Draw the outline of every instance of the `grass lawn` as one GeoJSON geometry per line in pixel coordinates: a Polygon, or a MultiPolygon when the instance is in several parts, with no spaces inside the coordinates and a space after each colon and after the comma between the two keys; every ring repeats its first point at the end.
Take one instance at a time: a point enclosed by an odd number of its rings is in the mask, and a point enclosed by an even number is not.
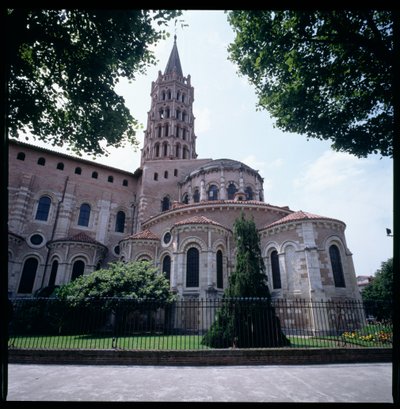
{"type": "MultiPolygon", "coordinates": [[[[130,350],[186,350],[209,349],[208,347],[201,344],[202,336],[198,335],[155,335],[119,337],[115,339],[110,336],[84,335],[62,335],[58,336],[21,336],[11,338],[9,342],[9,348],[56,349],[112,349],[116,348],[130,350]]],[[[323,338],[311,337],[288,336],[291,343],[291,347],[296,348],[362,347],[372,347],[383,346],[391,348],[392,344],[376,344],[378,343],[359,340],[349,340],[339,339],[335,337],[327,337],[323,338]]]]}

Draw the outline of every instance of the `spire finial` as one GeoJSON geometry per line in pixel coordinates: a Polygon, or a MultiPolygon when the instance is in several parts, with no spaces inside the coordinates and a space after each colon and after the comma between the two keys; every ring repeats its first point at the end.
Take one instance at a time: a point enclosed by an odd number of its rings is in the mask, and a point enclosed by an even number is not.
{"type": "Polygon", "coordinates": [[[174,43],[176,43],[177,37],[176,33],[175,32],[174,39],[174,43]]]}

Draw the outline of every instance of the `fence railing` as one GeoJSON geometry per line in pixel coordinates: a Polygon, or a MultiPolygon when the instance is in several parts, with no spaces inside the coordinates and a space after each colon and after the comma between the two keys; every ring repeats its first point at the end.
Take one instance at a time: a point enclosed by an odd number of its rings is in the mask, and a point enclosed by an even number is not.
{"type": "Polygon", "coordinates": [[[299,300],[235,299],[187,299],[165,304],[149,300],[139,301],[125,298],[87,299],[83,305],[75,306],[54,298],[12,298],[13,312],[9,328],[9,348],[60,349],[115,349],[138,350],[185,350],[234,347],[245,348],[281,346],[296,348],[335,347],[357,348],[364,347],[392,347],[392,323],[390,319],[391,305],[384,302],[366,304],[358,301],[326,302],[299,300]],[[213,329],[214,342],[209,342],[210,329],[213,329]],[[278,342],[283,336],[289,343],[278,342]]]}

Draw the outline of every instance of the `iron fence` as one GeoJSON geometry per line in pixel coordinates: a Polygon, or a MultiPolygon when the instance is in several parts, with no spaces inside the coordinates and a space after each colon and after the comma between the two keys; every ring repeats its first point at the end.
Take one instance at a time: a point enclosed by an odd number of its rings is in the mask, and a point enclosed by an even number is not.
{"type": "Polygon", "coordinates": [[[357,301],[318,301],[292,300],[240,299],[186,299],[167,304],[149,300],[135,300],[123,298],[88,299],[78,305],[52,298],[16,298],[11,300],[13,307],[12,319],[9,328],[9,348],[60,349],[115,349],[138,350],[185,350],[236,347],[242,348],[277,347],[307,348],[324,347],[346,347],[350,348],[371,347],[392,347],[392,323],[390,317],[391,306],[386,302],[365,304],[357,301]],[[211,331],[215,341],[209,342],[211,331]],[[280,342],[283,338],[290,342],[280,342]]]}

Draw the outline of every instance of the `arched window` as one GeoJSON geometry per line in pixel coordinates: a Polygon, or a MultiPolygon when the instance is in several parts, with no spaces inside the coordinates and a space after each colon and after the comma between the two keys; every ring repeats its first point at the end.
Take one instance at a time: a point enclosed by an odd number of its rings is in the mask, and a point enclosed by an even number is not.
{"type": "Polygon", "coordinates": [[[155,157],[159,157],[160,155],[160,147],[158,143],[155,145],[155,157]]]}
{"type": "Polygon", "coordinates": [[[178,175],[178,169],[174,169],[174,177],[177,177],[178,175]]]}
{"type": "Polygon", "coordinates": [[[171,91],[172,90],[168,90],[168,95],[167,93],[168,99],[171,99],[171,94],[172,96],[171,91]]]}
{"type": "Polygon", "coordinates": [[[166,95],[165,91],[162,91],[162,100],[165,100],[166,95]]]}
{"type": "Polygon", "coordinates": [[[45,158],[41,157],[40,157],[37,162],[38,165],[45,166],[45,162],[46,162],[45,158]]]}
{"type": "Polygon", "coordinates": [[[154,177],[153,177],[156,182],[158,179],[158,174],[156,171],[154,174],[154,177]]]}
{"type": "Polygon", "coordinates": [[[159,112],[160,119],[163,119],[164,117],[164,113],[162,108],[159,112]]]}
{"type": "Polygon", "coordinates": [[[217,277],[217,288],[223,288],[223,255],[221,250],[218,250],[217,253],[216,257],[217,277]]]}
{"type": "Polygon", "coordinates": [[[73,265],[71,277],[71,281],[75,280],[75,279],[84,274],[85,264],[82,260],[76,260],[73,265]]]}
{"type": "Polygon", "coordinates": [[[165,125],[165,129],[164,133],[165,132],[164,136],[168,136],[169,134],[169,125],[167,122],[165,125]]]}
{"type": "Polygon", "coordinates": [[[182,99],[181,99],[184,104],[185,101],[185,94],[182,94],[182,99]]]}
{"type": "Polygon", "coordinates": [[[162,134],[162,129],[160,125],[157,129],[158,129],[158,137],[161,138],[162,134]]]}
{"type": "Polygon", "coordinates": [[[214,200],[218,200],[218,189],[216,185],[212,185],[209,187],[208,194],[208,200],[212,201],[214,200]]]}
{"type": "Polygon", "coordinates": [[[183,159],[188,159],[189,157],[189,151],[187,147],[185,147],[187,146],[183,147],[183,159]]]}
{"type": "Polygon", "coordinates": [[[169,197],[165,196],[162,201],[162,207],[161,205],[162,209],[160,210],[165,211],[169,210],[170,206],[170,201],[169,197]]]}
{"type": "Polygon", "coordinates": [[[188,250],[187,254],[186,273],[186,287],[198,287],[199,285],[199,253],[198,249],[192,247],[188,250]]]}
{"type": "Polygon", "coordinates": [[[109,175],[111,176],[108,176],[108,181],[109,183],[113,183],[113,179],[114,181],[113,176],[109,175]]]}
{"type": "Polygon", "coordinates": [[[334,279],[335,287],[345,287],[345,284],[343,270],[341,261],[340,252],[337,246],[335,245],[331,245],[329,249],[329,251],[331,262],[333,275],[334,279]]]}
{"type": "Polygon", "coordinates": [[[177,99],[179,102],[180,96],[180,92],[178,89],[177,94],[177,99]]]}
{"type": "Polygon", "coordinates": [[[182,139],[185,140],[186,140],[186,129],[184,128],[183,127],[181,132],[182,134],[182,139]]]}
{"type": "Polygon", "coordinates": [[[165,143],[163,145],[163,156],[167,156],[168,154],[168,145],[169,144],[165,143]]]}
{"type": "Polygon", "coordinates": [[[228,196],[228,200],[233,200],[237,191],[237,190],[236,186],[232,183],[231,182],[228,186],[227,190],[228,196]]]}
{"type": "Polygon", "coordinates": [[[248,188],[247,186],[245,190],[246,196],[246,200],[253,200],[253,191],[251,187],[249,185],[248,188]]]}
{"type": "Polygon", "coordinates": [[[88,226],[89,224],[90,215],[91,211],[91,208],[89,204],[88,204],[85,203],[80,206],[80,209],[78,221],[78,225],[83,226],[88,226]]]}
{"type": "Polygon", "coordinates": [[[186,119],[187,115],[185,111],[183,112],[182,113],[182,121],[185,122],[186,122],[186,119]]]}
{"type": "Polygon", "coordinates": [[[181,114],[180,110],[176,110],[176,119],[179,120],[181,115],[181,114]]]}
{"type": "Polygon", "coordinates": [[[52,264],[51,270],[50,277],[48,285],[50,286],[54,286],[56,281],[57,272],[59,263],[58,262],[57,260],[54,260],[52,264]]]}
{"type": "Polygon", "coordinates": [[[277,289],[281,288],[281,279],[279,263],[279,259],[278,254],[276,250],[275,250],[271,252],[271,267],[272,273],[273,289],[277,289]]]}
{"type": "Polygon", "coordinates": [[[23,268],[19,285],[18,292],[24,294],[28,294],[32,293],[36,276],[38,265],[38,259],[31,257],[26,260],[23,268]]]}
{"type": "Polygon", "coordinates": [[[169,255],[168,255],[164,257],[162,264],[162,271],[165,275],[165,277],[170,281],[171,260],[171,259],[169,255]]]}
{"type": "Polygon", "coordinates": [[[176,147],[176,155],[175,155],[178,159],[180,155],[180,144],[177,144],[176,147]]]}
{"type": "Polygon", "coordinates": [[[64,170],[64,164],[61,162],[58,163],[56,168],[59,170],[64,170]]]}
{"type": "Polygon", "coordinates": [[[35,219],[38,220],[46,221],[48,220],[49,212],[51,204],[51,199],[47,196],[42,196],[39,200],[36,213],[35,219]]]}
{"type": "Polygon", "coordinates": [[[128,186],[128,180],[127,179],[123,179],[122,185],[124,186],[128,186]]]}
{"type": "Polygon", "coordinates": [[[75,174],[81,175],[82,171],[83,170],[79,167],[76,167],[75,170],[75,174]]]}
{"type": "Polygon", "coordinates": [[[122,211],[118,211],[116,218],[115,231],[118,232],[122,233],[124,232],[125,218],[125,213],[122,211]]]}
{"type": "Polygon", "coordinates": [[[167,179],[168,179],[168,171],[164,171],[164,178],[167,179]]]}
{"type": "Polygon", "coordinates": [[[193,200],[196,204],[197,203],[200,201],[200,194],[198,189],[196,189],[193,194],[193,200]]]}
{"type": "Polygon", "coordinates": [[[19,160],[24,161],[25,159],[25,153],[21,152],[20,151],[17,155],[17,160],[19,160]]]}
{"type": "Polygon", "coordinates": [[[189,202],[189,198],[187,193],[185,194],[184,195],[182,199],[182,203],[188,204],[189,202]]]}
{"type": "Polygon", "coordinates": [[[165,112],[166,112],[166,118],[170,118],[170,110],[168,107],[165,112]]]}
{"type": "Polygon", "coordinates": [[[93,173],[92,171],[92,178],[97,179],[98,177],[98,172],[94,171],[93,173]]]}

